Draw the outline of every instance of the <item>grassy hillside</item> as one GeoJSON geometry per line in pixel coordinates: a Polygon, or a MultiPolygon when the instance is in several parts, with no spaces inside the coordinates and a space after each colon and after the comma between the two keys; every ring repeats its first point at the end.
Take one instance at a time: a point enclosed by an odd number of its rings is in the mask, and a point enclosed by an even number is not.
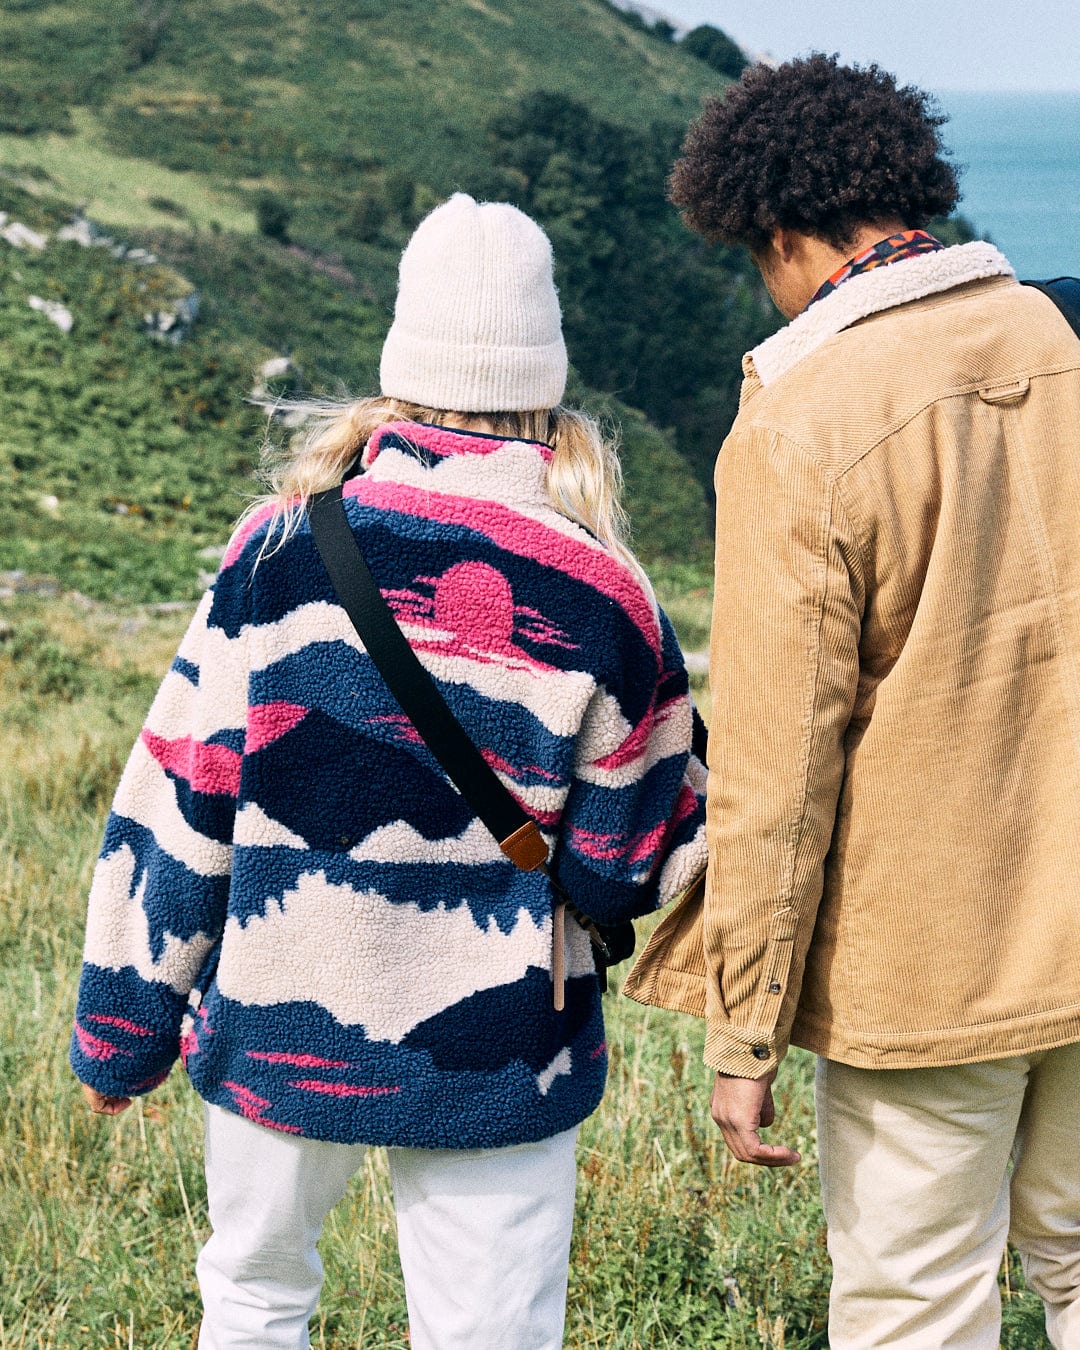
{"type": "MultiPolygon", "coordinates": [[[[184,0],[68,0],[64,5],[13,0],[0,13],[0,165],[43,168],[62,196],[85,202],[89,214],[119,228],[183,224],[250,230],[255,191],[272,188],[289,202],[297,236],[354,251],[349,231],[358,192],[398,201],[415,191],[421,210],[457,188],[482,189],[490,176],[489,122],[494,111],[537,89],[577,98],[603,119],[634,128],[684,125],[718,78],[701,62],[631,26],[602,0],[404,0],[391,6],[369,0],[184,0]]],[[[405,219],[389,230],[404,237],[413,220],[405,219]]],[[[406,201],[404,215],[411,217],[418,203],[406,201]]]]}
{"type": "MultiPolygon", "coordinates": [[[[116,1121],[87,1114],[66,1062],[88,884],[111,792],[148,703],[188,617],[16,597],[0,618],[0,762],[0,1133],[0,1346],[43,1350],[192,1350],[199,1314],[193,1259],[208,1233],[198,1100],[180,1073],[116,1121]]],[[[571,1350],[823,1350],[829,1274],[817,1188],[810,1057],[794,1051],[779,1081],[777,1138],[797,1144],[805,1161],[798,1169],[772,1172],[733,1162],[708,1116],[708,1074],[701,1062],[704,1029],[692,1019],[641,1008],[613,995],[605,1000],[611,1071],[605,1101],[583,1127],[566,1344],[571,1350]]],[[[318,1350],[408,1350],[385,1157],[375,1149],[331,1218],[321,1246],[328,1280],[311,1338],[318,1350]]],[[[1039,1301],[1023,1289],[1014,1255],[1003,1269],[1006,1350],[1045,1350],[1039,1301]]]]}
{"type": "Polygon", "coordinates": [[[404,167],[444,194],[475,168],[476,150],[494,101],[538,88],[571,94],[611,120],[638,127],[666,120],[684,124],[717,77],[703,64],[629,25],[603,0],[401,0],[391,6],[371,0],[143,0],[9,0],[0,13],[0,79],[12,90],[2,120],[8,130],[73,130],[71,107],[93,107],[105,139],[177,169],[198,169],[217,176],[313,175],[331,160],[345,176],[385,162],[404,167]]]}
{"type": "MultiPolygon", "coordinates": [[[[581,183],[553,196],[514,160],[523,138],[506,133],[532,96],[580,99],[606,183],[621,201],[630,167],[611,163],[611,153],[648,158],[649,183],[618,223],[661,209],[661,233],[688,247],[662,197],[663,168],[673,139],[717,77],[703,64],[633,26],[602,0],[557,0],[539,7],[523,0],[407,0],[403,4],[140,0],[12,0],[0,13],[0,211],[55,234],[77,206],[118,241],[152,250],[160,264],[117,259],[110,251],[54,241],[41,253],[0,244],[0,357],[10,375],[0,392],[0,467],[15,489],[0,507],[0,567],[52,574],[91,596],[148,599],[190,597],[208,564],[199,551],[219,544],[249,495],[262,426],[246,402],[257,363],[288,351],[313,392],[370,391],[392,306],[397,257],[418,217],[455,187],[520,201],[546,220],[567,262],[560,273],[572,357],[609,395],[575,392],[624,426],[627,478],[639,549],[650,562],[703,560],[708,550],[708,509],[675,435],[660,431],[628,403],[648,408],[660,426],[672,424],[666,401],[650,404],[644,384],[663,385],[680,354],[656,326],[586,290],[580,278],[604,276],[583,251],[604,249],[602,212],[568,237],[565,222],[581,218],[581,183]],[[195,287],[200,309],[190,337],[174,347],[148,335],[143,315],[195,287]],[[67,334],[29,307],[31,295],[67,305],[75,322],[67,334]],[[282,211],[277,227],[265,225],[266,201],[282,211]],[[653,353],[638,350],[638,332],[652,341],[653,353]]],[[[543,143],[544,165],[565,157],[557,132],[543,143]]],[[[715,303],[730,306],[729,273],[720,267],[715,303]]],[[[706,460],[722,434],[722,415],[707,432],[706,460]]],[[[593,148],[577,150],[584,173],[593,148]]]]}
{"type": "MultiPolygon", "coordinates": [[[[191,598],[214,563],[199,554],[222,544],[243,506],[259,490],[253,474],[266,421],[248,402],[257,364],[275,351],[289,350],[312,386],[332,392],[346,382],[358,391],[373,387],[386,314],[359,286],[328,276],[277,242],[229,235],[161,236],[173,253],[170,265],[115,258],[111,250],[56,239],[66,214],[53,203],[39,201],[0,181],[0,205],[23,223],[53,235],[46,249],[18,251],[0,240],[0,360],[6,373],[0,396],[0,471],[9,487],[0,502],[0,567],[56,577],[66,587],[99,599],[160,600],[191,598]],[[202,306],[189,337],[174,346],[148,333],[145,316],[168,308],[190,290],[194,278],[201,286],[202,306]],[[68,334],[29,304],[31,297],[64,305],[74,321],[68,334]]],[[[643,556],[657,564],[666,557],[703,558],[709,521],[703,495],[666,437],[618,401],[582,392],[582,398],[623,426],[626,480],[643,556]]]]}

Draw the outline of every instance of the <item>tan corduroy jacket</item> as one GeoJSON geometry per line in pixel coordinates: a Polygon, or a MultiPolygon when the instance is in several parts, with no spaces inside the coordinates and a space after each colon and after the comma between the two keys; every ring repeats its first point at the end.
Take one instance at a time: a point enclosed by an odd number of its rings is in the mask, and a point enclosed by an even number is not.
{"type": "Polygon", "coordinates": [[[1080,1041],[1080,344],[1046,296],[1018,284],[1004,258],[988,244],[974,243],[894,263],[847,281],[748,356],[739,415],[717,461],[718,539],[711,668],[710,849],[707,886],[661,923],[627,982],[632,997],[707,1017],[706,1063],[727,1073],[756,1078],[777,1064],[789,1041],[853,1066],[893,1068],[975,1061],[1080,1041]]]}

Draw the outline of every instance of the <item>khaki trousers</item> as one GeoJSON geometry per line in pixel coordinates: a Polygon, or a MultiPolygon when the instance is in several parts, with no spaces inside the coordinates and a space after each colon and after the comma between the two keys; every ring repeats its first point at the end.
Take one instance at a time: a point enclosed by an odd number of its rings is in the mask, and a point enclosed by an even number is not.
{"type": "Polygon", "coordinates": [[[1007,1236],[1019,1250],[1027,1284],[1045,1300],[1047,1333],[1056,1350],[1080,1350],[1080,1043],[1044,1052],[982,1063],[913,1070],[864,1070],[819,1058],[816,1093],[822,1194],[834,1274],[830,1300],[829,1343],[833,1350],[864,1350],[883,1346],[920,1350],[998,1350],[1001,1314],[997,1280],[1007,1236]]]}

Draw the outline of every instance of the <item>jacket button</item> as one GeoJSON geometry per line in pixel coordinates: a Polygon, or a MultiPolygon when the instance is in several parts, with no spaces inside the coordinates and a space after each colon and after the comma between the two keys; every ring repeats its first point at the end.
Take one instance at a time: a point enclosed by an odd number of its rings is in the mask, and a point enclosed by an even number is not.
{"type": "Polygon", "coordinates": [[[752,1049],[752,1053],[755,1058],[759,1060],[767,1060],[770,1056],[770,1051],[766,1045],[755,1045],[752,1049]]]}
{"type": "Polygon", "coordinates": [[[346,848],[350,846],[351,841],[349,835],[342,835],[339,840],[341,847],[346,848]]]}
{"type": "Polygon", "coordinates": [[[782,992],[782,987],[779,981],[772,981],[768,987],[768,992],[771,994],[778,994],[782,992]]]}

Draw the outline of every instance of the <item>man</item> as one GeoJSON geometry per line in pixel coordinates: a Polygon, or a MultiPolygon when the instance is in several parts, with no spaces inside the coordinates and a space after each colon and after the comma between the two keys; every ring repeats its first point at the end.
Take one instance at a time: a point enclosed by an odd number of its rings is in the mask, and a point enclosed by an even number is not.
{"type": "Polygon", "coordinates": [[[1001,1316],[995,1278],[1010,1231],[1057,1348],[1080,1346],[1080,344],[1046,296],[1019,285],[1002,254],[982,241],[945,249],[922,227],[954,206],[958,191],[926,96],[876,69],[849,69],[820,54],[773,69],[754,67],[692,125],[672,179],[672,199],[706,239],[748,246],[787,325],[746,357],[739,414],[718,458],[716,589],[711,661],[710,856],[703,917],[686,906],[658,929],[630,983],[634,996],[707,1015],[706,1062],[717,1071],[712,1113],[737,1158],[774,1167],[798,1162],[798,1154],[759,1135],[774,1120],[770,1088],[789,1042],[816,1052],[821,1179],[834,1273],[829,1323],[832,1347],[998,1347],[1001,1316]]]}

